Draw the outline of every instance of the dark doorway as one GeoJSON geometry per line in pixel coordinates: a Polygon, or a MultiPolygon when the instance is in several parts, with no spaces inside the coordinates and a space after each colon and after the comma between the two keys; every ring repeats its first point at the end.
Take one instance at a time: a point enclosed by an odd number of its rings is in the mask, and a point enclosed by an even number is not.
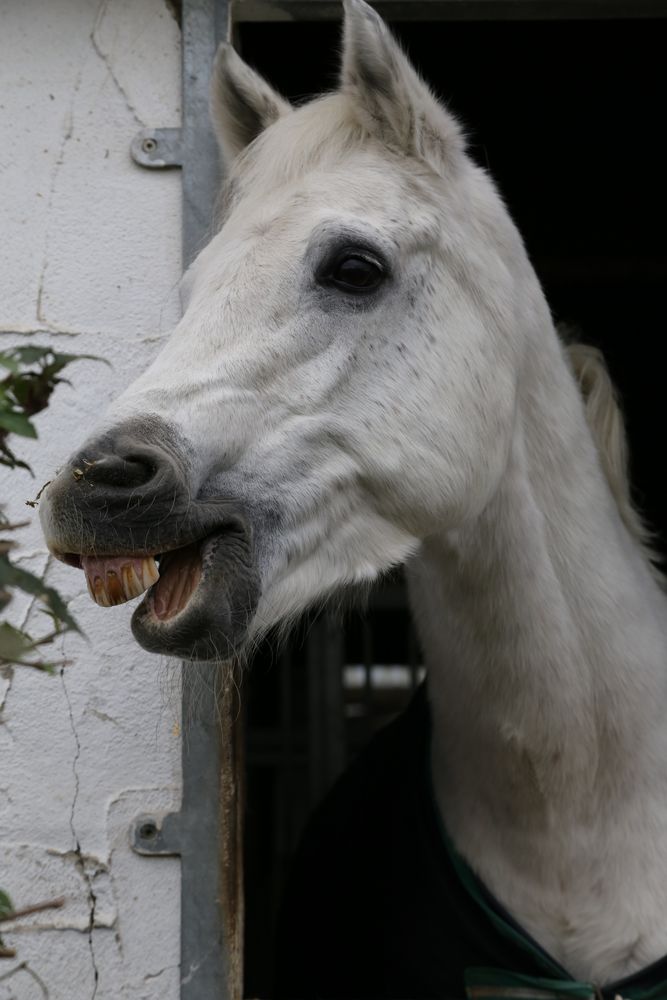
{"type": "MultiPolygon", "coordinates": [[[[635,496],[664,549],[667,536],[667,488],[661,467],[666,424],[662,408],[664,372],[659,360],[667,266],[664,237],[667,220],[664,157],[659,151],[664,119],[664,56],[667,31],[665,20],[395,23],[394,27],[421,73],[468,127],[471,153],[496,180],[523,235],[557,321],[577,326],[582,338],[602,348],[623,402],[630,439],[635,496]]],[[[250,677],[248,777],[246,995],[267,997],[271,992],[270,927],[286,864],[313,795],[308,766],[308,677],[316,667],[303,637],[286,654],[290,662],[260,658],[250,677]],[[285,729],[286,683],[292,686],[288,725],[285,729]]],[[[349,690],[341,699],[346,715],[338,765],[350,756],[378,722],[397,710],[408,695],[418,667],[399,581],[390,582],[367,613],[350,617],[336,653],[341,663],[413,664],[405,685],[364,713],[349,711],[349,690]]],[[[287,96],[298,101],[336,85],[340,28],[338,23],[242,24],[238,30],[242,55],[287,96]]]]}

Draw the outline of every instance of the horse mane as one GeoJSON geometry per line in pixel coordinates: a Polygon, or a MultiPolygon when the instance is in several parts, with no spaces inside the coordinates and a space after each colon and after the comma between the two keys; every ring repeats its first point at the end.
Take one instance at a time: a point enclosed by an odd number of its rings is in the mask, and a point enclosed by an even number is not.
{"type": "Polygon", "coordinates": [[[624,419],[617,393],[600,350],[588,344],[573,341],[565,344],[566,354],[583,399],[587,422],[600,457],[602,468],[624,524],[631,536],[638,542],[651,566],[655,577],[664,586],[665,580],[657,565],[660,561],[660,557],[653,547],[654,536],[635,507],[632,500],[629,470],[629,452],[624,419]]]}

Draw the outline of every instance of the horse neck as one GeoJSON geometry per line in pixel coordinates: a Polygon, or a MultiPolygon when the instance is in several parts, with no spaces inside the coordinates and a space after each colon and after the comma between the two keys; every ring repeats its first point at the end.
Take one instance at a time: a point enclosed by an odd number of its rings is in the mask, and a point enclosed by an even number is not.
{"type": "Polygon", "coordinates": [[[479,518],[454,532],[427,539],[408,571],[411,599],[424,650],[433,720],[433,763],[436,798],[457,842],[469,836],[473,816],[508,827],[546,827],[575,812],[579,819],[613,811],[643,775],[651,788],[652,770],[667,769],[662,723],[667,699],[667,644],[664,625],[665,600],[637,543],[624,526],[601,468],[576,386],[550,321],[547,330],[532,342],[519,394],[516,428],[505,476],[496,494],[479,518]]]}

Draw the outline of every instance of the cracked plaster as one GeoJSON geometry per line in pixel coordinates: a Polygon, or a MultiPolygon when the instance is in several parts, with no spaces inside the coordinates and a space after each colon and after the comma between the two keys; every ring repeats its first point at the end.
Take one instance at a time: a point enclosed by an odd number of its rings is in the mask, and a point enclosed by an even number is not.
{"type": "MultiPolygon", "coordinates": [[[[6,943],[18,950],[17,959],[0,961],[0,1000],[178,1000],[180,865],[176,858],[144,858],[130,851],[128,831],[135,816],[148,810],[160,815],[178,808],[180,793],[180,711],[177,668],[141,651],[131,639],[128,606],[106,612],[90,603],[80,574],[48,559],[34,512],[24,505],[93,425],[120,389],[147,365],[178,316],[178,283],[180,276],[180,179],[177,172],[146,172],[132,164],[128,146],[139,125],[175,126],[180,114],[180,41],[176,23],[160,0],[53,0],[36,14],[30,3],[0,6],[0,169],[4,239],[0,243],[0,345],[25,342],[62,344],[63,349],[108,357],[112,367],[81,360],[68,373],[74,387],[59,386],[47,411],[37,416],[38,441],[21,440],[18,450],[36,474],[0,472],[0,499],[11,519],[32,521],[20,534],[19,561],[61,590],[85,635],[66,634],[48,651],[71,662],[53,677],[22,669],[0,671],[0,882],[18,906],[64,895],[65,907],[33,915],[6,929],[6,943]]],[[[45,618],[31,599],[18,594],[11,606],[12,620],[39,635],[45,618]]]]}

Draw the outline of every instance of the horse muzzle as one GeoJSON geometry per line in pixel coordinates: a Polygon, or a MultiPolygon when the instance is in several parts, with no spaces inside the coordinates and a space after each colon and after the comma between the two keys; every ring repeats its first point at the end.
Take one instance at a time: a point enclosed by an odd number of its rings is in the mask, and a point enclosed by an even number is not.
{"type": "Polygon", "coordinates": [[[85,572],[91,598],[105,608],[145,595],[132,617],[132,631],[140,644],[148,650],[189,659],[227,659],[240,648],[257,604],[260,590],[250,522],[239,499],[216,496],[192,496],[191,449],[169,424],[152,416],[126,422],[87,442],[45,490],[39,511],[49,549],[58,559],[85,572]]]}

